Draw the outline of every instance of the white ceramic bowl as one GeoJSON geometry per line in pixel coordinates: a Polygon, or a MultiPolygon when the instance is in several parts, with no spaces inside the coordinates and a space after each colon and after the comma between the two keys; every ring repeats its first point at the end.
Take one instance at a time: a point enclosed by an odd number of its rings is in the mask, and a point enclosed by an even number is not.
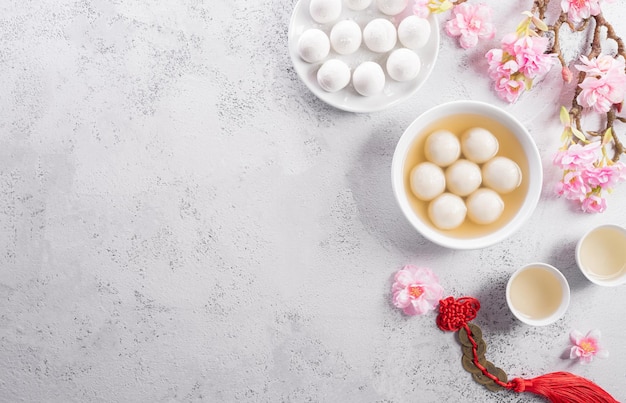
{"type": "Polygon", "coordinates": [[[391,172],[394,195],[402,211],[412,226],[427,239],[439,245],[454,249],[475,249],[487,247],[505,239],[519,229],[532,214],[540,197],[543,179],[541,159],[534,141],[523,125],[514,117],[500,108],[479,101],[454,101],[437,106],[423,113],[409,125],[399,140],[394,153],[391,172]],[[413,197],[408,182],[407,156],[414,147],[414,141],[421,141],[429,134],[428,130],[437,122],[455,115],[471,115],[475,117],[482,117],[503,127],[512,134],[522,150],[526,164],[521,189],[523,189],[523,200],[517,199],[518,207],[508,212],[506,222],[502,221],[498,226],[477,235],[466,235],[460,236],[452,231],[440,230],[433,225],[428,218],[418,214],[410,201],[413,197]]]}
{"type": "Polygon", "coordinates": [[[553,266],[543,263],[532,263],[520,268],[512,274],[507,284],[506,293],[506,299],[508,307],[515,317],[522,322],[534,326],[543,326],[551,324],[563,317],[569,306],[570,300],[570,290],[568,282],[562,273],[553,266]],[[531,315],[524,311],[529,309],[539,311],[531,315]],[[539,276],[531,274],[530,270],[541,273],[539,276]],[[516,306],[516,302],[520,303],[527,306],[516,306]],[[512,295],[516,292],[521,293],[516,296],[512,295]]]}
{"type": "Polygon", "coordinates": [[[581,237],[576,247],[575,256],[578,267],[586,278],[595,284],[605,286],[617,286],[626,284],[626,228],[616,225],[608,224],[598,226],[590,230],[581,237]]]}

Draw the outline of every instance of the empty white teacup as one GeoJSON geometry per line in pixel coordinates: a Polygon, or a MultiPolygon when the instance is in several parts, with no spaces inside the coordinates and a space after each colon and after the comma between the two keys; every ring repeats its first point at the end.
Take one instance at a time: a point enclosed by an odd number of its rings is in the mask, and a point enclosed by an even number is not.
{"type": "Polygon", "coordinates": [[[549,264],[541,263],[531,263],[514,272],[507,283],[506,298],[509,308],[516,318],[529,325],[540,326],[548,325],[555,322],[565,314],[570,302],[570,290],[567,280],[559,270],[549,264]]]}
{"type": "Polygon", "coordinates": [[[576,261],[580,270],[584,274],[587,279],[596,284],[606,286],[614,286],[626,284],[626,229],[620,226],[608,224],[596,227],[587,232],[579,241],[576,248],[576,261]]]}

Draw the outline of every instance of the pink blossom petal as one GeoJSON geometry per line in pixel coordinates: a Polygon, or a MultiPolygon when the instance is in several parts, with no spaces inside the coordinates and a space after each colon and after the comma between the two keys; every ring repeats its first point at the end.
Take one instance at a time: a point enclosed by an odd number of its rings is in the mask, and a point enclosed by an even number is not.
{"type": "Polygon", "coordinates": [[[570,350],[570,359],[576,359],[578,358],[582,355],[581,350],[578,346],[572,346],[570,350]]]}
{"type": "Polygon", "coordinates": [[[583,337],[584,337],[582,333],[580,331],[576,330],[572,330],[570,333],[570,340],[574,345],[578,345],[583,337]]]}
{"type": "Polygon", "coordinates": [[[403,290],[394,294],[393,300],[394,306],[395,306],[399,308],[405,308],[410,305],[411,300],[409,294],[407,290],[403,290]]]}
{"type": "Polygon", "coordinates": [[[601,337],[601,333],[600,330],[596,329],[593,329],[589,331],[585,337],[587,339],[592,339],[597,342],[600,338],[601,337]]]}
{"type": "Polygon", "coordinates": [[[396,283],[403,288],[409,286],[413,281],[413,275],[407,270],[401,270],[396,273],[395,278],[394,278],[396,283]]]}
{"type": "Polygon", "coordinates": [[[460,38],[459,42],[462,48],[467,49],[474,48],[477,44],[479,39],[478,35],[472,33],[468,33],[460,38]]]}

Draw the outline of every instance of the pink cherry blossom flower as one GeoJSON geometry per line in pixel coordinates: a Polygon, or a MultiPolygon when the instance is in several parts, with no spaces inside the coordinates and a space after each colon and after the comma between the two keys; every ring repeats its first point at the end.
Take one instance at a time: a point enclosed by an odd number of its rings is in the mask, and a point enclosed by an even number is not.
{"type": "Polygon", "coordinates": [[[600,335],[601,335],[599,330],[591,330],[584,336],[579,330],[573,330],[570,334],[570,340],[573,345],[569,349],[569,357],[573,360],[578,359],[581,363],[586,364],[591,363],[594,357],[603,358],[608,357],[608,352],[600,347],[599,343],[600,335]]]}
{"type": "Polygon", "coordinates": [[[598,76],[602,76],[615,69],[615,70],[624,71],[625,65],[624,59],[620,58],[615,58],[612,56],[606,55],[602,55],[596,58],[590,59],[584,55],[580,57],[582,64],[575,65],[576,69],[584,72],[588,75],[598,76]]]}
{"type": "Polygon", "coordinates": [[[489,65],[490,73],[492,68],[492,67],[496,67],[502,64],[504,58],[504,54],[503,50],[498,48],[495,48],[490,50],[485,54],[485,58],[487,59],[489,65]]]}
{"type": "Polygon", "coordinates": [[[517,80],[507,76],[503,76],[496,80],[495,85],[495,90],[498,96],[502,99],[510,103],[515,102],[525,90],[525,83],[521,80],[517,80]]]}
{"type": "Polygon", "coordinates": [[[520,37],[515,33],[511,33],[504,36],[501,42],[501,48],[488,51],[485,56],[488,61],[488,74],[494,81],[494,89],[500,98],[511,103],[516,101],[532,82],[534,78],[548,72],[555,62],[555,55],[545,53],[549,44],[548,39],[543,37],[524,35],[520,37]]]}
{"type": "Polygon", "coordinates": [[[592,188],[600,187],[603,190],[609,190],[620,181],[624,180],[624,164],[620,162],[612,165],[597,167],[591,167],[581,172],[582,178],[587,185],[592,188]]]}
{"type": "Polygon", "coordinates": [[[593,15],[597,15],[601,12],[600,5],[600,0],[561,0],[561,7],[564,13],[568,13],[568,19],[575,23],[579,22],[593,15]]]}
{"type": "Polygon", "coordinates": [[[599,113],[605,113],[609,111],[614,104],[620,105],[623,102],[626,91],[626,75],[624,71],[625,66],[625,62],[623,58],[615,58],[611,56],[602,55],[591,60],[584,56],[581,57],[581,64],[575,66],[578,70],[586,73],[586,78],[578,85],[582,90],[577,98],[577,102],[584,107],[588,108],[592,108],[599,113]]]}
{"type": "Polygon", "coordinates": [[[492,39],[495,34],[495,27],[491,21],[492,11],[486,4],[476,4],[462,3],[453,8],[454,17],[445,24],[445,29],[449,36],[459,37],[459,44],[465,49],[471,48],[476,46],[479,39],[492,39]]]}
{"type": "Polygon", "coordinates": [[[576,99],[579,104],[587,108],[592,108],[599,113],[605,113],[609,111],[614,104],[622,104],[626,90],[626,75],[623,70],[619,71],[614,69],[608,71],[605,75],[599,78],[595,77],[587,77],[578,85],[582,90],[576,99]]]}
{"type": "Polygon", "coordinates": [[[516,41],[513,45],[513,54],[519,66],[519,70],[527,77],[532,78],[543,75],[549,71],[553,64],[555,59],[553,54],[547,54],[545,53],[549,44],[548,38],[538,36],[534,37],[528,36],[523,36],[516,41]]]}
{"type": "Polygon", "coordinates": [[[434,310],[443,295],[443,289],[439,283],[437,277],[430,269],[411,265],[406,265],[395,274],[392,289],[392,303],[398,308],[402,309],[405,314],[410,315],[422,315],[430,311],[434,310]]]}
{"type": "Polygon", "coordinates": [[[570,144],[568,148],[559,150],[553,158],[553,164],[564,170],[563,177],[555,186],[555,192],[569,200],[576,200],[584,212],[593,213],[600,213],[606,210],[607,203],[602,194],[605,191],[610,192],[612,187],[622,181],[626,181],[626,166],[621,162],[613,163],[607,160],[603,150],[602,142],[597,141],[583,145],[579,143],[570,144]]]}
{"type": "Polygon", "coordinates": [[[583,145],[580,143],[570,145],[567,149],[558,151],[553,158],[553,163],[563,169],[568,170],[577,169],[591,165],[598,159],[598,152],[602,147],[600,141],[593,142],[583,145]]]}
{"type": "Polygon", "coordinates": [[[508,33],[502,38],[501,43],[502,50],[510,54],[515,54],[514,45],[519,38],[517,34],[515,33],[508,33]]]}
{"type": "Polygon", "coordinates": [[[601,213],[605,211],[607,206],[606,199],[599,194],[594,193],[590,193],[582,202],[581,207],[584,212],[591,213],[601,213]]]}
{"type": "Polygon", "coordinates": [[[560,196],[562,196],[569,200],[575,200],[582,202],[590,191],[591,190],[584,181],[580,171],[574,170],[572,171],[567,171],[564,175],[562,180],[557,183],[555,191],[560,196]]]}
{"type": "Polygon", "coordinates": [[[415,1],[413,8],[413,14],[421,18],[427,18],[430,13],[429,4],[429,0],[415,0],[415,1]]]}
{"type": "Polygon", "coordinates": [[[510,77],[519,71],[519,67],[516,61],[510,56],[508,60],[504,60],[505,55],[502,49],[492,49],[484,56],[487,58],[489,66],[488,69],[488,76],[495,81],[503,77],[511,78],[510,77]]]}

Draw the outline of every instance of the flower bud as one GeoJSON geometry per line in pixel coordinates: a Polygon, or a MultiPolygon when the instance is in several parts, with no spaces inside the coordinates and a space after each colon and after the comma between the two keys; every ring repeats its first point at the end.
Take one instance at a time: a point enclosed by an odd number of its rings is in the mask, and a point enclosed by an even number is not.
{"type": "Polygon", "coordinates": [[[569,84],[572,80],[573,78],[573,74],[571,70],[566,66],[564,66],[561,72],[563,81],[564,81],[569,84]]]}

